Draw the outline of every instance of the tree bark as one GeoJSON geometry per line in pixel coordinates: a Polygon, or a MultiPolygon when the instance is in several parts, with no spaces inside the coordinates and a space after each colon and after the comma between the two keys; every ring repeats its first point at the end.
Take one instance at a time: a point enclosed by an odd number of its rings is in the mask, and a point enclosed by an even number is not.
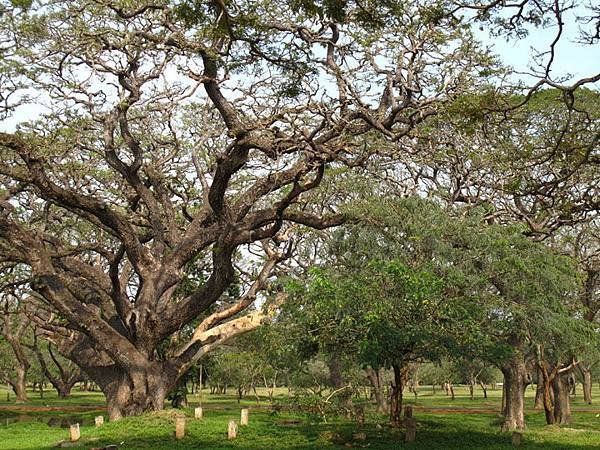
{"type": "Polygon", "coordinates": [[[502,393],[501,404],[501,413],[504,417],[506,414],[506,384],[503,379],[502,393]]]}
{"type": "Polygon", "coordinates": [[[55,389],[57,389],[57,393],[59,398],[66,398],[70,397],[71,393],[71,391],[75,383],[71,383],[69,384],[64,384],[55,389]]]}
{"type": "Polygon", "coordinates": [[[537,371],[537,379],[534,406],[535,409],[542,409],[544,406],[544,380],[542,370],[538,364],[537,371]]]}
{"type": "Polygon", "coordinates": [[[557,375],[552,382],[552,385],[554,393],[554,422],[561,425],[566,425],[571,423],[571,419],[570,400],[569,396],[570,390],[570,372],[564,372],[557,375]]]}
{"type": "Polygon", "coordinates": [[[486,399],[488,398],[487,394],[487,390],[486,386],[483,382],[479,381],[479,385],[481,386],[483,393],[484,399],[486,399]]]}
{"type": "Polygon", "coordinates": [[[110,421],[115,421],[128,416],[136,416],[148,411],[159,411],[164,409],[164,405],[165,399],[171,387],[167,382],[163,375],[150,371],[144,370],[136,373],[126,374],[127,373],[120,374],[112,380],[105,384],[100,385],[107,399],[107,409],[110,421]]]}
{"type": "Polygon", "coordinates": [[[16,403],[24,403],[28,401],[26,387],[26,379],[27,373],[30,367],[30,362],[25,352],[25,348],[22,341],[23,336],[30,323],[22,311],[18,315],[20,320],[15,330],[13,331],[11,313],[7,310],[0,323],[0,336],[3,336],[10,346],[16,359],[15,378],[11,380],[7,374],[5,379],[11,386],[16,396],[16,403]]]}
{"type": "Polygon", "coordinates": [[[555,423],[554,414],[554,407],[552,383],[557,374],[558,369],[548,370],[548,367],[545,361],[540,360],[538,363],[539,365],[539,374],[540,378],[538,381],[538,388],[536,391],[536,397],[538,391],[541,392],[542,398],[542,405],[544,409],[546,421],[549,426],[555,423]]]}
{"type": "Polygon", "coordinates": [[[164,405],[167,394],[174,388],[181,376],[166,362],[149,360],[145,361],[139,361],[126,367],[112,363],[109,358],[103,356],[84,342],[69,349],[69,354],[63,353],[76,363],[85,372],[89,379],[94,381],[106,397],[109,420],[114,421],[130,416],[136,416],[149,411],[159,411],[164,409],[164,405]]]}
{"type": "Polygon", "coordinates": [[[401,416],[403,400],[403,390],[406,379],[408,368],[395,364],[392,367],[394,375],[394,380],[391,386],[390,405],[390,424],[395,427],[399,427],[402,421],[401,416]]]}
{"type": "Polygon", "coordinates": [[[343,377],[342,366],[340,359],[337,355],[334,354],[330,356],[328,361],[328,365],[330,380],[334,390],[340,390],[340,397],[344,405],[349,408],[349,412],[352,408],[352,398],[350,390],[346,389],[342,390],[345,385],[343,377]]]}
{"type": "Polygon", "coordinates": [[[370,367],[366,369],[367,376],[371,384],[373,393],[377,404],[377,412],[382,413],[386,412],[388,410],[388,406],[386,398],[383,392],[383,387],[381,381],[380,372],[379,370],[375,370],[370,367]]]}
{"type": "Polygon", "coordinates": [[[27,393],[26,388],[26,379],[27,369],[20,365],[16,366],[16,375],[15,379],[11,384],[16,396],[16,403],[24,403],[28,401],[27,393]]]}
{"type": "Polygon", "coordinates": [[[582,363],[579,367],[583,380],[582,385],[583,383],[583,394],[585,403],[591,405],[592,403],[592,384],[591,373],[590,369],[583,364],[582,363]]]}
{"type": "Polygon", "coordinates": [[[516,354],[502,367],[502,371],[504,378],[504,403],[505,405],[503,410],[504,420],[502,427],[503,431],[519,430],[525,428],[524,409],[524,392],[530,378],[527,373],[522,352],[517,350],[516,354]]]}

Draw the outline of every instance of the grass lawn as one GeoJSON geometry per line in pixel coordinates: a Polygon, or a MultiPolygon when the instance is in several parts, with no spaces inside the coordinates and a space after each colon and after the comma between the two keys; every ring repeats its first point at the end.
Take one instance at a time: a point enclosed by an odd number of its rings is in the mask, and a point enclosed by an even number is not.
{"type": "MultiPolygon", "coordinates": [[[[232,395],[211,395],[204,391],[202,398],[204,409],[204,421],[193,420],[193,408],[201,400],[195,395],[189,397],[191,408],[185,411],[188,418],[185,438],[179,442],[174,439],[174,411],[170,410],[135,418],[129,418],[97,428],[93,427],[93,417],[104,411],[21,411],[4,408],[15,405],[6,401],[6,391],[0,391],[0,449],[34,449],[53,448],[60,440],[68,438],[68,429],[48,426],[47,422],[54,417],[65,417],[82,422],[80,448],[100,447],[116,443],[120,449],[190,449],[194,448],[217,449],[281,449],[354,448],[387,449],[405,448],[418,449],[511,449],[511,434],[499,432],[499,414],[494,412],[429,411],[420,408],[462,408],[499,409],[501,390],[488,390],[488,400],[482,399],[480,390],[475,400],[469,400],[467,388],[456,387],[457,398],[453,401],[440,390],[433,396],[430,387],[422,387],[416,403],[413,394],[405,394],[406,401],[416,405],[414,415],[417,421],[417,441],[411,445],[404,444],[404,431],[387,428],[385,416],[368,413],[365,426],[360,426],[342,419],[331,420],[326,423],[311,423],[305,415],[272,411],[265,400],[258,404],[249,396],[239,404],[232,395]],[[236,441],[228,441],[226,436],[227,424],[230,419],[239,420],[240,406],[250,407],[250,426],[241,427],[236,441]],[[366,435],[366,440],[353,440],[353,434],[361,432],[366,435]],[[11,422],[21,414],[24,422],[11,422]]],[[[569,428],[546,427],[543,412],[531,410],[527,412],[528,429],[524,434],[523,449],[600,449],[600,414],[593,411],[594,406],[583,405],[579,394],[573,401],[573,408],[589,410],[573,412],[573,423],[569,428]]],[[[30,405],[75,408],[82,405],[100,405],[105,401],[100,393],[79,392],[76,388],[71,398],[62,400],[49,391],[42,401],[37,393],[31,393],[30,405]]],[[[533,405],[533,391],[527,390],[527,406],[533,405]]],[[[596,385],[595,398],[600,399],[600,390],[596,385]]],[[[286,389],[280,389],[278,395],[285,395],[286,389]]]]}

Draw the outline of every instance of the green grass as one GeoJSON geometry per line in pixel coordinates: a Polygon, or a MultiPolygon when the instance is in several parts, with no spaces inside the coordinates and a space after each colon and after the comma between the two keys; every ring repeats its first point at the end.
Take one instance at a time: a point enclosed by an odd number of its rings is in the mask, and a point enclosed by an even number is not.
{"type": "MultiPolygon", "coordinates": [[[[117,444],[120,449],[190,449],[195,448],[218,449],[343,449],[351,445],[356,448],[385,449],[407,448],[418,449],[510,449],[511,435],[499,431],[499,413],[435,413],[416,409],[414,414],[417,421],[417,441],[410,445],[405,445],[403,431],[388,428],[385,417],[373,413],[367,414],[367,422],[363,427],[339,418],[325,423],[311,423],[305,415],[288,413],[272,413],[265,400],[258,405],[252,397],[246,397],[239,405],[232,395],[211,395],[204,391],[202,398],[205,418],[201,422],[193,419],[193,408],[199,401],[198,396],[190,396],[191,408],[185,411],[188,417],[185,439],[178,441],[174,439],[174,410],[168,410],[135,418],[129,418],[97,428],[92,425],[82,425],[81,430],[81,448],[101,447],[110,444],[117,444]],[[241,427],[236,441],[228,441],[226,436],[227,424],[230,419],[239,420],[240,406],[250,406],[250,426],[241,427]],[[363,431],[367,437],[366,441],[353,441],[352,434],[363,431]],[[300,420],[298,424],[284,423],[290,419],[300,420]]],[[[600,414],[593,412],[573,412],[573,425],[567,428],[545,427],[543,412],[530,410],[527,414],[528,426],[521,449],[585,449],[600,448],[600,414]]],[[[45,423],[49,418],[57,415],[57,411],[42,411],[25,414],[42,421],[14,423],[0,426],[0,449],[45,449],[54,447],[58,441],[68,438],[68,429],[50,427],[45,423]]],[[[454,402],[439,391],[433,396],[429,387],[423,387],[415,405],[424,407],[490,408],[499,409],[501,391],[490,390],[488,400],[482,400],[480,390],[475,400],[469,400],[466,388],[458,386],[454,402]]],[[[103,402],[101,394],[75,391],[71,399],[57,399],[55,395],[46,395],[44,400],[36,398],[38,394],[31,394],[31,405],[75,407],[81,405],[99,404],[103,402]]],[[[61,416],[71,416],[90,424],[97,411],[60,413],[61,416]]],[[[0,409],[0,420],[17,415],[15,411],[0,409]]],[[[583,408],[580,397],[575,397],[573,408],[583,408]]],[[[527,390],[527,405],[532,405],[533,391],[527,390]]],[[[405,401],[414,404],[414,396],[406,392],[405,401]]],[[[1,405],[7,405],[5,392],[0,391],[1,405]]],[[[286,389],[280,389],[278,395],[285,395],[286,389]]],[[[600,399],[600,389],[593,393],[600,399]]]]}

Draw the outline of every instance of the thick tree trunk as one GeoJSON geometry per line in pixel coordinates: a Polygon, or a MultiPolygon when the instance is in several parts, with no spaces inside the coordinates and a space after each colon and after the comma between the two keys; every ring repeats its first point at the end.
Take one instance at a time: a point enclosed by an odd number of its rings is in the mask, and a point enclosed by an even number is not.
{"type": "Polygon", "coordinates": [[[342,364],[337,355],[331,355],[328,364],[330,381],[332,385],[334,390],[340,390],[340,397],[343,403],[348,409],[349,411],[352,410],[352,399],[351,392],[347,389],[343,389],[345,385],[343,377],[342,364]]]}
{"type": "Polygon", "coordinates": [[[503,408],[504,420],[501,430],[506,431],[521,429],[525,429],[524,410],[524,393],[529,379],[521,351],[517,352],[502,368],[504,379],[504,410],[503,408]]]}
{"type": "Polygon", "coordinates": [[[571,423],[570,398],[569,399],[570,387],[570,374],[567,372],[557,374],[552,383],[554,394],[554,422],[561,425],[566,425],[571,423]]]}
{"type": "Polygon", "coordinates": [[[57,388],[57,393],[59,398],[66,398],[70,397],[73,385],[62,385],[57,388]]]}
{"type": "Polygon", "coordinates": [[[375,370],[370,367],[369,366],[366,370],[368,378],[371,384],[373,393],[377,404],[377,412],[382,413],[386,412],[388,409],[386,398],[384,394],[379,370],[375,370]]]}
{"type": "Polygon", "coordinates": [[[391,386],[390,405],[390,424],[395,427],[399,427],[401,424],[401,415],[403,399],[403,391],[406,368],[396,365],[392,365],[394,376],[394,380],[391,386]]]}
{"type": "Polygon", "coordinates": [[[14,391],[16,396],[16,403],[24,403],[28,401],[27,393],[26,388],[26,379],[27,369],[19,365],[16,369],[16,377],[12,385],[14,391]]]}
{"type": "Polygon", "coordinates": [[[554,414],[553,407],[554,409],[554,404],[552,384],[552,380],[547,376],[543,376],[542,385],[542,403],[545,413],[546,421],[549,426],[555,423],[554,414]]]}
{"type": "Polygon", "coordinates": [[[538,365],[537,370],[537,379],[534,406],[535,409],[542,409],[544,406],[544,380],[542,370],[538,365]]]}
{"type": "Polygon", "coordinates": [[[583,389],[584,403],[592,405],[592,385],[591,372],[589,368],[582,364],[579,366],[582,376],[583,380],[582,385],[583,383],[583,389]]]}
{"type": "Polygon", "coordinates": [[[115,421],[128,416],[136,416],[149,411],[159,411],[164,409],[165,398],[177,380],[170,379],[167,375],[160,372],[159,367],[154,367],[139,372],[114,374],[109,380],[99,379],[97,381],[105,395],[107,400],[107,409],[110,421],[115,421]]]}
{"type": "Polygon", "coordinates": [[[540,378],[536,386],[536,390],[534,404],[534,408],[537,409],[542,409],[544,406],[544,391],[543,382],[540,378]]]}

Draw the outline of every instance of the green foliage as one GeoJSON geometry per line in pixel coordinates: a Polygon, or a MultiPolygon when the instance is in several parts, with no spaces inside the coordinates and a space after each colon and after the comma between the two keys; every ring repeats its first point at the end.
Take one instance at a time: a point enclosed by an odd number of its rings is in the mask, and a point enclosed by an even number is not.
{"type": "Polygon", "coordinates": [[[291,300],[283,312],[302,330],[297,332],[299,352],[309,356],[319,349],[326,352],[344,352],[355,355],[360,364],[383,367],[402,361],[426,359],[436,361],[449,354],[469,359],[481,358],[492,363],[499,363],[511,355],[513,339],[551,341],[575,351],[574,343],[579,342],[579,349],[589,345],[596,334],[579,319],[575,300],[580,284],[573,261],[565,256],[555,254],[544,245],[527,239],[521,226],[486,225],[481,221],[486,209],[467,211],[446,211],[431,202],[416,198],[402,199],[371,198],[354,203],[347,211],[358,223],[331,233],[326,245],[324,264],[310,270],[306,279],[289,281],[287,287],[291,300]]]}

